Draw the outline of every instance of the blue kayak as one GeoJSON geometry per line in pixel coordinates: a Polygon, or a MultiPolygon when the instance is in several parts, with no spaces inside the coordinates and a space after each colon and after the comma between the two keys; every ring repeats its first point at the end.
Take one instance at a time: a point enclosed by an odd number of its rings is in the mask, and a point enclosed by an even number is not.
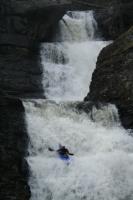
{"type": "Polygon", "coordinates": [[[62,160],[69,161],[70,159],[70,157],[68,155],[58,154],[60,159],[62,160]]]}

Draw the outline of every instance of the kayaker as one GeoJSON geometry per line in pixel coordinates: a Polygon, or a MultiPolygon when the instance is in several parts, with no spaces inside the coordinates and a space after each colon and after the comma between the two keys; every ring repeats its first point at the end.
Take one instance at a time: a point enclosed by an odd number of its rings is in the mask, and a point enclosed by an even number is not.
{"type": "Polygon", "coordinates": [[[69,150],[64,146],[60,146],[60,148],[56,151],[60,154],[58,155],[67,156],[72,155],[73,157],[74,154],[69,152],[69,150]]]}
{"type": "Polygon", "coordinates": [[[69,150],[64,146],[60,145],[58,150],[55,150],[51,148],[48,148],[49,151],[56,151],[60,156],[69,157],[69,155],[73,156],[74,154],[69,152],[69,150]]]}

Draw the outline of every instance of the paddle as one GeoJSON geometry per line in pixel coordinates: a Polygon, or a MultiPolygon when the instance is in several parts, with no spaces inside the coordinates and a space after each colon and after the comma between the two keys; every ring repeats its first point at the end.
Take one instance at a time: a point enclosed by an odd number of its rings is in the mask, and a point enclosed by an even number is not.
{"type": "Polygon", "coordinates": [[[51,151],[56,151],[50,147],[48,147],[48,150],[51,151]]]}

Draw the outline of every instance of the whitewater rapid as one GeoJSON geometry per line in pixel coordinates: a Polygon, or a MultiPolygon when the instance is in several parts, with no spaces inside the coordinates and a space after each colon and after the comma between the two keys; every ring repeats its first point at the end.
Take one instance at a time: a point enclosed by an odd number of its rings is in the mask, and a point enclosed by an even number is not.
{"type": "Polygon", "coordinates": [[[97,24],[93,16],[93,12],[88,12],[68,12],[60,22],[58,33],[55,37],[55,42],[42,44],[41,51],[41,56],[43,68],[43,80],[44,94],[48,100],[25,100],[24,104],[26,112],[26,116],[27,130],[29,134],[29,146],[28,150],[29,154],[27,158],[30,170],[30,176],[29,183],[31,191],[31,200],[133,200],[133,139],[127,131],[123,129],[120,123],[117,108],[113,105],[104,105],[99,108],[93,107],[88,114],[83,111],[76,109],[88,92],[92,74],[95,68],[97,57],[102,48],[109,43],[102,41],[96,36],[97,24]],[[49,146],[57,151],[59,144],[65,145],[74,155],[71,159],[68,166],[64,161],[59,159],[57,153],[48,151],[49,146]]]}
{"type": "Polygon", "coordinates": [[[58,103],[47,101],[37,100],[34,102],[26,102],[26,110],[27,114],[28,130],[30,133],[30,142],[28,162],[31,170],[30,184],[32,195],[32,200],[91,200],[126,200],[127,196],[131,196],[128,200],[133,198],[133,138],[115,121],[118,117],[116,108],[110,105],[105,109],[101,110],[99,116],[99,111],[95,112],[94,118],[99,119],[99,122],[92,122],[87,114],[83,113],[78,113],[75,109],[75,103],[58,103]],[[69,150],[75,154],[70,163],[69,166],[61,160],[58,157],[55,152],[48,152],[48,146],[58,150],[59,143],[65,145],[69,150]],[[112,119],[112,125],[107,119],[108,115],[108,119],[112,119]],[[110,114],[108,113],[108,109],[110,110],[110,114]]]}

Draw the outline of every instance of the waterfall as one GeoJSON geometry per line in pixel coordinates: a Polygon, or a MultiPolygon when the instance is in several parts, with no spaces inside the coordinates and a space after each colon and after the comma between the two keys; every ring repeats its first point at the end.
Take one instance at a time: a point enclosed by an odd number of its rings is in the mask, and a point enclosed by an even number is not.
{"type": "Polygon", "coordinates": [[[44,70],[43,83],[46,100],[39,99],[25,100],[24,104],[26,112],[26,116],[27,128],[30,140],[29,145],[29,155],[27,159],[30,169],[30,176],[29,183],[31,190],[31,200],[128,200],[133,200],[133,139],[128,132],[121,127],[117,110],[114,105],[104,105],[99,108],[93,107],[88,114],[82,111],[77,109],[77,105],[86,95],[89,89],[89,84],[91,80],[92,73],[95,67],[98,54],[102,48],[109,43],[101,41],[96,36],[95,32],[97,28],[97,24],[93,17],[93,12],[88,12],[68,12],[60,22],[58,33],[55,37],[55,42],[42,44],[41,51],[41,57],[44,70]],[[54,151],[48,151],[49,146],[57,151],[59,144],[65,145],[75,155],[70,158],[69,165],[58,157],[58,154],[54,151]]]}
{"type": "MultiPolygon", "coordinates": [[[[87,94],[89,90],[89,83],[91,80],[92,73],[95,68],[97,57],[102,48],[106,46],[109,42],[102,41],[96,40],[95,36],[95,32],[97,25],[95,20],[94,20],[92,11],[87,12],[68,12],[68,14],[64,16],[63,20],[61,20],[59,28],[59,32],[58,36],[61,40],[60,42],[48,43],[43,44],[41,53],[43,68],[44,66],[44,74],[43,83],[45,90],[45,96],[49,99],[59,101],[63,100],[66,101],[71,101],[82,100],[87,94]]],[[[58,42],[59,39],[56,38],[58,42]]]]}

